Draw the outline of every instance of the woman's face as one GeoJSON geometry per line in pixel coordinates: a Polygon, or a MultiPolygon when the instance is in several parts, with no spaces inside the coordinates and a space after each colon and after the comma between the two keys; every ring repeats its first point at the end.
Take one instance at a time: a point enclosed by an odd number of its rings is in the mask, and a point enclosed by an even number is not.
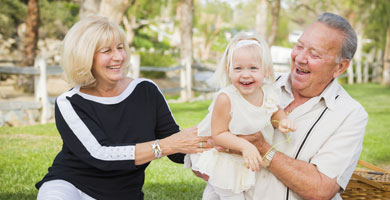
{"type": "Polygon", "coordinates": [[[113,84],[117,82],[123,78],[123,71],[122,73],[123,67],[122,65],[125,61],[127,56],[124,47],[123,43],[119,42],[114,42],[109,46],[105,46],[99,49],[95,52],[93,60],[92,73],[96,80],[96,83],[104,83],[113,84]]]}

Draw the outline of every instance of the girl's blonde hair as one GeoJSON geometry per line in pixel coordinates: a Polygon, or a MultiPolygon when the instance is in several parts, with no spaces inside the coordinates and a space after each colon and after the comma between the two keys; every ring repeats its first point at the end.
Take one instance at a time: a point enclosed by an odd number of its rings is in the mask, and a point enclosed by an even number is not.
{"type": "Polygon", "coordinates": [[[255,34],[251,33],[246,33],[242,32],[233,37],[233,38],[228,45],[218,66],[215,72],[212,77],[208,81],[208,85],[215,87],[220,87],[220,88],[228,86],[231,82],[229,75],[230,72],[233,68],[233,54],[237,47],[237,43],[242,40],[254,40],[259,44],[250,44],[247,46],[254,46],[253,50],[257,50],[259,54],[262,69],[264,73],[264,77],[266,78],[265,82],[269,82],[274,83],[274,75],[271,56],[269,48],[267,42],[259,36],[255,34]]]}
{"type": "Polygon", "coordinates": [[[114,42],[122,43],[126,52],[127,56],[121,67],[123,75],[126,76],[129,68],[130,52],[124,31],[116,24],[110,21],[105,17],[93,15],[81,20],[72,26],[66,35],[63,41],[62,48],[61,65],[64,71],[66,81],[72,85],[87,86],[92,86],[95,84],[96,80],[91,71],[93,63],[94,54],[101,48],[109,46],[114,42]]]}

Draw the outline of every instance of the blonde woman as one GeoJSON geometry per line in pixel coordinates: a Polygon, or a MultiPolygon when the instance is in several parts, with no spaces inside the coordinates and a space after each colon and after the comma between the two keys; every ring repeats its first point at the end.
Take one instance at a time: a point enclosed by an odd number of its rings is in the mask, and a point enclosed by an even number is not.
{"type": "Polygon", "coordinates": [[[37,199],[143,199],[142,187],[144,182],[144,172],[150,161],[167,155],[173,161],[182,163],[184,155],[179,153],[194,153],[203,151],[207,147],[206,138],[196,136],[197,128],[191,128],[180,131],[164,98],[156,84],[146,79],[135,79],[126,76],[129,62],[129,50],[123,30],[117,25],[103,17],[91,16],[76,23],[69,31],[63,41],[62,65],[67,79],[74,87],[57,98],[55,106],[55,115],[57,128],[63,141],[63,147],[56,157],[46,176],[35,185],[39,191],[37,199]]]}
{"type": "Polygon", "coordinates": [[[209,109],[209,113],[198,126],[198,136],[211,136],[216,144],[228,149],[240,152],[241,156],[212,149],[199,154],[187,155],[185,164],[188,168],[191,162],[193,170],[209,176],[208,183],[203,195],[203,199],[232,199],[236,200],[245,199],[244,192],[255,186],[255,171],[258,171],[263,164],[263,160],[256,147],[245,139],[238,137],[238,135],[250,135],[260,131],[268,142],[272,141],[274,130],[273,126],[284,133],[295,131],[295,126],[279,106],[279,91],[273,84],[274,77],[271,58],[268,46],[264,40],[258,36],[253,34],[242,33],[235,36],[226,48],[222,60],[210,82],[214,85],[219,85],[222,89],[217,94],[209,109]],[[218,197],[212,196],[216,193],[218,197]]]}

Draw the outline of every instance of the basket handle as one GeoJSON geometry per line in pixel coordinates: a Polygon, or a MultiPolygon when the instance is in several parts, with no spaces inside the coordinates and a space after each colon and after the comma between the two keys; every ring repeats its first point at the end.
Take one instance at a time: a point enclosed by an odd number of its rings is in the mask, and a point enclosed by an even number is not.
{"type": "MultiPolygon", "coordinates": [[[[353,173],[352,176],[352,178],[356,179],[367,184],[372,186],[378,189],[386,191],[390,191],[390,187],[389,186],[385,186],[384,184],[373,181],[366,178],[355,173],[353,173]]],[[[385,173],[390,172],[386,170],[373,165],[364,161],[360,160],[358,160],[358,164],[359,164],[365,167],[380,173],[385,173]]]]}
{"type": "Polygon", "coordinates": [[[374,187],[381,190],[387,190],[385,191],[389,190],[389,188],[384,186],[383,184],[376,182],[373,181],[359,175],[354,173],[353,175],[352,173],[352,178],[353,178],[365,183],[374,187]]]}
{"type": "Polygon", "coordinates": [[[379,167],[373,165],[367,162],[360,160],[358,160],[358,164],[359,164],[370,169],[374,170],[378,172],[388,172],[388,171],[379,167]]]}

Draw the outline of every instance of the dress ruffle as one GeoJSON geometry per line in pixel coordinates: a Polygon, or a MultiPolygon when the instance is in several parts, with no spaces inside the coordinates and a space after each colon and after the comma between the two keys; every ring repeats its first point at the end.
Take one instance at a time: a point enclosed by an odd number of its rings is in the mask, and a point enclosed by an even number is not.
{"type": "Polygon", "coordinates": [[[278,106],[280,103],[279,97],[280,95],[280,90],[274,86],[272,85],[265,85],[264,87],[263,85],[263,90],[266,90],[263,92],[267,93],[263,102],[264,103],[264,107],[267,113],[270,114],[271,114],[277,111],[278,110],[278,106]]]}
{"type": "MultiPolygon", "coordinates": [[[[222,89],[214,96],[214,100],[210,106],[208,115],[204,119],[198,126],[198,136],[211,136],[211,115],[214,105],[216,97],[222,92],[228,95],[231,102],[231,120],[229,123],[229,131],[237,135],[246,135],[255,133],[261,131],[268,142],[272,142],[273,128],[270,122],[271,115],[278,110],[280,90],[276,87],[270,84],[266,84],[262,86],[264,94],[263,105],[259,107],[255,106],[242,97],[238,90],[232,84],[222,89]]],[[[231,154],[219,152],[215,149],[211,149],[202,153],[186,155],[184,163],[186,167],[208,175],[210,184],[219,188],[229,190],[234,193],[239,193],[247,190],[254,186],[256,173],[245,167],[245,159],[240,155],[231,154]]]]}
{"type": "Polygon", "coordinates": [[[193,159],[194,163],[193,169],[198,171],[204,174],[206,174],[210,177],[208,181],[209,183],[222,189],[230,190],[234,193],[239,193],[245,191],[249,189],[255,185],[255,172],[253,172],[245,166],[245,161],[242,156],[238,155],[219,152],[215,149],[211,149],[200,154],[192,154],[196,156],[190,158],[193,159]],[[227,178],[220,178],[225,177],[227,178]]]}

